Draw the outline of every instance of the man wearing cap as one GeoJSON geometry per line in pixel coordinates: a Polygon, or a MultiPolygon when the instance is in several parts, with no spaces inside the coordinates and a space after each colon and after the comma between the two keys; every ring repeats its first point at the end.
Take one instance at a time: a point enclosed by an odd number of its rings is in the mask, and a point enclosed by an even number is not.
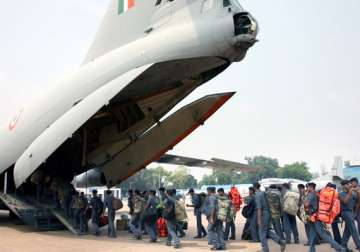
{"type": "Polygon", "coordinates": [[[90,201],[91,209],[92,209],[91,214],[91,222],[93,226],[94,230],[94,235],[96,236],[100,236],[100,227],[99,229],[100,221],[100,217],[103,211],[103,204],[101,200],[98,196],[97,194],[97,190],[93,190],[92,193],[92,197],[90,201]]]}
{"type": "Polygon", "coordinates": [[[318,209],[319,199],[315,191],[316,187],[316,184],[311,182],[307,184],[308,194],[304,204],[307,215],[311,216],[312,222],[310,222],[310,227],[309,252],[315,252],[316,250],[315,246],[318,239],[318,236],[325,241],[331,245],[331,247],[337,251],[344,252],[348,251],[335,241],[330,234],[326,231],[324,223],[323,223],[315,217],[317,213],[318,209]]]}
{"type": "MultiPolygon", "coordinates": [[[[336,242],[340,244],[342,239],[340,231],[338,224],[338,223],[342,223],[341,222],[339,218],[341,216],[337,216],[334,221],[331,225],[333,234],[333,237],[336,242]]],[[[336,184],[329,182],[326,186],[326,187],[330,187],[336,190],[337,188],[336,184]]]]}
{"type": "Polygon", "coordinates": [[[261,252],[269,252],[268,240],[267,239],[269,238],[276,242],[276,243],[280,245],[280,250],[281,252],[285,251],[286,246],[286,242],[279,237],[273,230],[270,230],[270,211],[268,203],[266,197],[265,192],[261,191],[260,189],[261,185],[257,182],[256,181],[253,185],[254,188],[256,193],[255,194],[256,209],[257,219],[259,231],[259,236],[261,243],[262,248],[261,252]]]}
{"type": "Polygon", "coordinates": [[[193,207],[194,209],[194,214],[196,218],[197,226],[197,236],[194,237],[194,239],[199,239],[207,236],[207,233],[203,225],[202,224],[202,217],[201,208],[202,206],[201,197],[199,194],[195,194],[194,190],[195,189],[191,188],[188,193],[191,197],[192,204],[191,205],[187,205],[187,207],[193,207]]]}
{"type": "Polygon", "coordinates": [[[357,194],[357,202],[355,210],[355,220],[357,223],[358,232],[360,233],[360,200],[360,190],[358,178],[354,177],[350,179],[352,186],[357,194]]]}
{"type": "Polygon", "coordinates": [[[341,204],[341,217],[345,224],[345,228],[341,242],[341,245],[346,248],[350,237],[350,235],[353,239],[355,244],[358,249],[360,248],[360,240],[359,233],[355,225],[355,220],[354,211],[357,201],[357,189],[353,187],[351,182],[348,180],[343,180],[341,183],[342,187],[342,191],[339,195],[341,204]]]}
{"type": "Polygon", "coordinates": [[[214,187],[208,187],[207,190],[207,196],[202,211],[205,215],[208,221],[208,229],[207,227],[208,235],[208,244],[214,246],[210,249],[213,250],[223,250],[226,248],[224,247],[220,247],[220,243],[218,239],[217,240],[216,230],[217,224],[218,204],[218,200],[216,196],[216,188],[214,187]]]}

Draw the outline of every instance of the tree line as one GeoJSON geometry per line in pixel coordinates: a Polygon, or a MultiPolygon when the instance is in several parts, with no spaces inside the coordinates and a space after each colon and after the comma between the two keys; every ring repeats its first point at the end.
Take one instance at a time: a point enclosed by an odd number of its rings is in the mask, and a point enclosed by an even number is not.
{"type": "Polygon", "coordinates": [[[286,178],[297,179],[306,181],[310,181],[313,177],[306,162],[296,162],[282,166],[281,168],[277,159],[263,156],[246,157],[247,164],[258,168],[257,173],[243,173],[224,167],[224,169],[214,169],[211,175],[205,175],[201,181],[197,181],[194,176],[190,174],[187,168],[180,166],[173,172],[169,172],[160,166],[154,169],[147,169],[142,171],[131,177],[127,180],[120,184],[120,186],[123,190],[127,190],[131,188],[142,190],[148,190],[152,188],[166,187],[181,188],[200,187],[203,185],[214,185],[237,184],[246,184],[255,182],[264,178],[286,178]]]}

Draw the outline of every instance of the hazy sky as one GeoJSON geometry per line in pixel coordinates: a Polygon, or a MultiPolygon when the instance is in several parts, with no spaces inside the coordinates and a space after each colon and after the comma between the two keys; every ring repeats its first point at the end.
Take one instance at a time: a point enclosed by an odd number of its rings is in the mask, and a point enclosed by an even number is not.
{"type": "MultiPolygon", "coordinates": [[[[257,0],[245,0],[239,2],[258,19],[261,30],[259,37],[260,42],[252,48],[243,62],[234,64],[226,71],[215,79],[200,88],[183,103],[188,103],[205,95],[218,92],[237,91],[236,95],[213,117],[201,128],[175,148],[172,153],[203,158],[217,157],[231,160],[242,161],[245,156],[263,155],[278,158],[281,164],[297,161],[307,161],[313,170],[317,170],[321,165],[331,166],[335,155],[340,155],[347,159],[360,158],[360,27],[360,0],[341,0],[273,0],[269,1],[257,0]]],[[[0,127],[6,126],[18,109],[42,89],[67,72],[76,70],[86,54],[101,20],[108,1],[102,0],[39,0],[35,1],[19,0],[17,1],[2,1],[0,11],[0,127]]]]}

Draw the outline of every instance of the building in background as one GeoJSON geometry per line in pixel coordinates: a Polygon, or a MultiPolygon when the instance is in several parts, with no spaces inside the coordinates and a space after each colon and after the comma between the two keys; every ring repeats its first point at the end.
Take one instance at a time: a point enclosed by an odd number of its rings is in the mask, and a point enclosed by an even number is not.
{"type": "Polygon", "coordinates": [[[331,169],[331,176],[336,176],[342,178],[344,177],[344,172],[343,174],[344,169],[344,165],[343,158],[340,156],[335,156],[334,159],[334,163],[331,169]]]}
{"type": "Polygon", "coordinates": [[[343,170],[344,178],[346,179],[350,179],[354,177],[357,177],[360,181],[360,160],[356,161],[346,162],[345,167],[343,170]]]}

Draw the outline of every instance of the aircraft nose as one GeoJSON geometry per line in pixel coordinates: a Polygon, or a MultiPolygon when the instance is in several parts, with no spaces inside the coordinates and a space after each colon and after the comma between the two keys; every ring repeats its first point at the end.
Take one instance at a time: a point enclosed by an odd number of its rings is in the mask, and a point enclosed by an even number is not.
{"type": "Polygon", "coordinates": [[[241,12],[239,13],[238,13],[233,16],[234,22],[235,32],[235,36],[246,34],[252,35],[256,37],[258,33],[258,24],[256,20],[247,12],[241,12]]]}
{"type": "Polygon", "coordinates": [[[233,16],[235,33],[234,44],[238,46],[245,46],[243,45],[250,47],[256,43],[257,41],[256,37],[257,37],[259,30],[259,28],[258,23],[252,15],[247,12],[241,12],[237,13],[233,16]]]}

